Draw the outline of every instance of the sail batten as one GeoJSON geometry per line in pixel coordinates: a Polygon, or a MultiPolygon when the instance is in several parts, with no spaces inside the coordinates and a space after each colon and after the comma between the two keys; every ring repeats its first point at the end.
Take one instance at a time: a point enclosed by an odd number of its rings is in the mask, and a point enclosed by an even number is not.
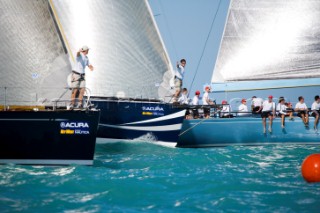
{"type": "Polygon", "coordinates": [[[230,5],[227,22],[221,44],[219,53],[213,73],[212,79],[211,83],[217,83],[243,81],[268,80],[320,78],[320,68],[319,64],[320,58],[320,0],[293,0],[287,1],[265,0],[233,0],[230,5]]]}

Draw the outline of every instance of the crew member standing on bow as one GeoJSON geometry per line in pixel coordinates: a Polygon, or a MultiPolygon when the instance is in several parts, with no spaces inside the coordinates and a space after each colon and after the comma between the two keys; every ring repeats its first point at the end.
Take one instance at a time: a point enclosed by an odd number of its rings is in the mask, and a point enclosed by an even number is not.
{"type": "Polygon", "coordinates": [[[175,71],[175,77],[174,82],[176,91],[174,97],[175,97],[174,102],[177,102],[178,98],[180,94],[183,83],[183,79],[185,70],[186,61],[185,59],[181,59],[179,64],[177,61],[177,69],[175,71]]]}
{"type": "Polygon", "coordinates": [[[95,68],[90,64],[88,56],[87,56],[89,49],[87,46],[83,46],[77,53],[76,56],[76,60],[74,64],[72,69],[71,86],[73,88],[72,92],[70,109],[71,107],[71,109],[75,106],[75,102],[77,98],[78,100],[78,104],[77,108],[82,108],[83,106],[82,107],[83,98],[85,90],[85,83],[86,85],[85,78],[85,68],[88,66],[91,72],[95,68]]]}

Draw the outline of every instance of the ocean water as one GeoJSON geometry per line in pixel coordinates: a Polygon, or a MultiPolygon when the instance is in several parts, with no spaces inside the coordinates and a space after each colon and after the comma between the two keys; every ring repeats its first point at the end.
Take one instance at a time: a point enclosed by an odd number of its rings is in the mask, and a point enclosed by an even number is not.
{"type": "Polygon", "coordinates": [[[320,153],[319,146],[257,146],[253,147],[237,146],[218,148],[188,149],[176,148],[160,145],[155,142],[138,141],[107,143],[102,139],[98,139],[96,150],[94,166],[37,166],[15,165],[0,165],[0,212],[138,212],[255,212],[320,212],[320,184],[310,184],[305,182],[301,175],[301,164],[305,157],[313,153],[320,153]]]}

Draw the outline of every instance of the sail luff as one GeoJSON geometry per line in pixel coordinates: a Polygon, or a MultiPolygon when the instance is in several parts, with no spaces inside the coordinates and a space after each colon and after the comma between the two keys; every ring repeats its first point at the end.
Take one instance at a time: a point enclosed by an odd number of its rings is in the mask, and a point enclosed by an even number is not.
{"type": "MultiPolygon", "coordinates": [[[[221,39],[225,37],[225,34],[227,25],[227,21],[230,14],[230,7],[232,3],[233,0],[230,0],[228,8],[227,18],[224,24],[224,30],[223,28],[222,38],[221,38],[218,50],[218,52],[214,67],[212,74],[211,79],[213,79],[213,75],[215,74],[215,79],[223,79],[222,78],[222,76],[218,73],[214,73],[214,70],[216,70],[217,62],[218,59],[221,51],[223,39],[221,39]]],[[[219,81],[221,80],[217,80],[219,81]]]]}

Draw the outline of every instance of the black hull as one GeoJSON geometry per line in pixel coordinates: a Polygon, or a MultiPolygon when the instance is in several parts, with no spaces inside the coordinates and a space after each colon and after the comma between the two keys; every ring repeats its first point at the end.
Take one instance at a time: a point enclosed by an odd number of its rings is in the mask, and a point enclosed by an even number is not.
{"type": "Polygon", "coordinates": [[[178,137],[185,114],[185,109],[174,106],[171,104],[161,102],[144,100],[120,100],[116,99],[114,100],[106,98],[91,97],[91,103],[95,105],[95,107],[101,110],[101,117],[98,132],[98,137],[112,139],[134,139],[148,135],[148,137],[158,141],[171,142],[178,142],[178,137]]]}
{"type": "Polygon", "coordinates": [[[93,161],[96,139],[98,122],[100,115],[100,111],[70,111],[62,110],[60,111],[1,111],[0,114],[0,163],[33,164],[45,164],[64,165],[71,164],[92,165],[93,161]]]}

